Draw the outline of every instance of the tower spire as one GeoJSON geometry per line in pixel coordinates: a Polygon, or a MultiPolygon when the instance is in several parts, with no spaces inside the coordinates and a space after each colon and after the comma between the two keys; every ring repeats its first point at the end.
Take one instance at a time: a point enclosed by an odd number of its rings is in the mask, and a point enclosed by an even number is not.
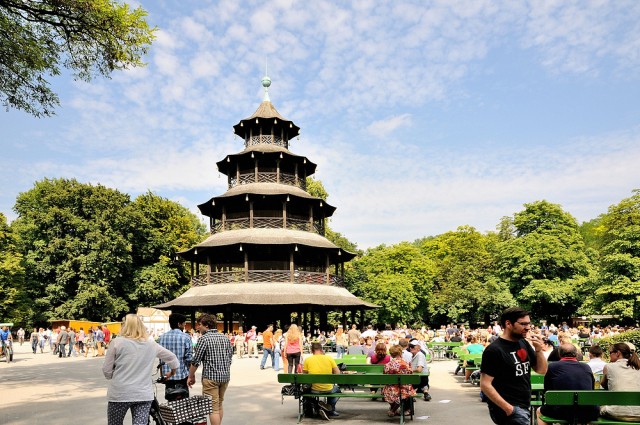
{"type": "Polygon", "coordinates": [[[269,88],[271,84],[271,80],[268,76],[268,64],[266,59],[265,61],[265,75],[262,79],[261,81],[262,85],[264,88],[264,94],[263,101],[270,102],[270,100],[268,92],[268,88],[269,88]]]}

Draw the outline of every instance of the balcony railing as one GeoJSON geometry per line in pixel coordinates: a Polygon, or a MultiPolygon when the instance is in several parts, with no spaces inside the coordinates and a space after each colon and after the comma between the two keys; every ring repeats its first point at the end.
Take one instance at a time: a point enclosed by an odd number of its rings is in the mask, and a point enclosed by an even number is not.
{"type": "MultiPolygon", "coordinates": [[[[324,223],[321,221],[315,221],[311,223],[307,220],[288,218],[286,222],[286,227],[283,225],[283,217],[253,217],[253,228],[270,229],[286,228],[292,230],[298,230],[316,233],[320,235],[324,235],[324,223]]],[[[224,231],[244,229],[249,229],[251,224],[250,219],[245,217],[236,219],[227,219],[224,223],[220,221],[216,222],[211,228],[211,233],[214,234],[224,231]]]]}
{"type": "MultiPolygon", "coordinates": [[[[192,286],[202,286],[212,284],[217,284],[270,283],[287,283],[310,284],[327,284],[327,274],[322,272],[294,271],[292,280],[291,272],[282,270],[249,270],[245,276],[245,271],[235,271],[215,272],[193,276],[192,281],[192,286]]],[[[343,278],[337,275],[329,274],[329,285],[339,286],[343,286],[343,278]]]]}
{"type": "Polygon", "coordinates": [[[230,189],[236,186],[254,183],[278,183],[298,187],[306,191],[306,180],[291,174],[280,173],[279,183],[278,181],[278,177],[276,172],[260,172],[259,170],[256,181],[256,176],[254,172],[250,173],[244,173],[239,175],[239,179],[236,175],[230,178],[228,188],[230,189]]]}
{"type": "Polygon", "coordinates": [[[248,147],[260,144],[270,144],[280,146],[288,149],[288,144],[286,140],[279,136],[263,135],[258,135],[254,136],[245,138],[245,146],[248,147]]]}

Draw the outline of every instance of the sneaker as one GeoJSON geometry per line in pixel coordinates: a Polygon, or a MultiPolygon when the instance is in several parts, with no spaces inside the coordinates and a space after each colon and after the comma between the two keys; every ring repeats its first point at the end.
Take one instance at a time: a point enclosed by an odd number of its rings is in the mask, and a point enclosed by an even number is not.
{"type": "Polygon", "coordinates": [[[338,412],[334,411],[329,411],[325,413],[330,417],[338,417],[340,416],[338,412]]]}
{"type": "Polygon", "coordinates": [[[426,392],[424,394],[424,401],[431,401],[432,398],[430,394],[426,392]]]}
{"type": "Polygon", "coordinates": [[[323,419],[328,421],[329,419],[327,412],[326,412],[322,409],[320,409],[319,412],[319,416],[323,419]]]}
{"type": "Polygon", "coordinates": [[[317,401],[318,405],[321,409],[329,412],[333,410],[332,406],[327,403],[326,403],[322,401],[317,401]]]}

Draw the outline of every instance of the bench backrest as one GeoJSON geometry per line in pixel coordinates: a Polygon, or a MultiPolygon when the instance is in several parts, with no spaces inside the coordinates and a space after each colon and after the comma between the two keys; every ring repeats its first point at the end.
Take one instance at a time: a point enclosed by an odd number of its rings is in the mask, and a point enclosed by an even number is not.
{"type": "Polygon", "coordinates": [[[307,384],[321,383],[328,384],[359,385],[375,384],[374,385],[411,384],[419,384],[421,376],[418,374],[396,374],[369,373],[365,374],[278,374],[278,383],[307,384]]]}
{"type": "Polygon", "coordinates": [[[346,371],[354,371],[368,373],[383,373],[384,371],[384,365],[382,364],[367,364],[363,365],[359,364],[360,365],[347,365],[346,371]]]}
{"type": "Polygon", "coordinates": [[[640,406],[640,391],[621,391],[589,390],[576,391],[568,390],[552,390],[546,392],[544,396],[544,403],[550,405],[629,405],[640,406]]]}

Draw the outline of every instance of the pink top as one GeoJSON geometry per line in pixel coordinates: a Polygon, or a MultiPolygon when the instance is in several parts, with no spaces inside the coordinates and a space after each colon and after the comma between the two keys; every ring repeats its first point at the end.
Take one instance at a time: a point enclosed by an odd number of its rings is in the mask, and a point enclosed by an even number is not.
{"type": "Polygon", "coordinates": [[[301,352],[300,339],[299,339],[295,341],[291,341],[287,339],[287,343],[286,352],[288,354],[292,354],[301,352]]]}

